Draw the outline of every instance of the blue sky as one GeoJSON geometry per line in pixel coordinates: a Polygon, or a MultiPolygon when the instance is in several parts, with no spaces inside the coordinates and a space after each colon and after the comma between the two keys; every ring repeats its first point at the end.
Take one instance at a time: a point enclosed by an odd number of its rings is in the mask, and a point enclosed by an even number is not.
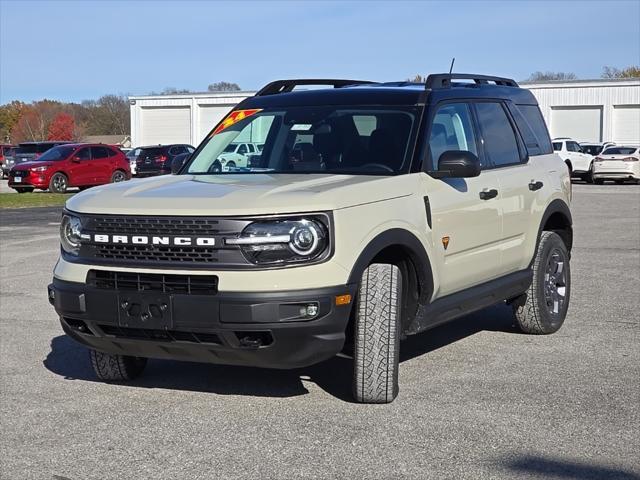
{"type": "Polygon", "coordinates": [[[291,77],[335,77],[398,81],[414,75],[448,70],[451,57],[456,57],[456,70],[508,76],[521,80],[536,70],[570,71],[582,78],[598,78],[604,65],[623,67],[640,63],[640,0],[618,1],[426,1],[284,2],[130,1],[26,1],[0,0],[0,104],[15,99],[26,101],[44,98],[72,101],[94,98],[106,93],[143,94],[172,87],[203,91],[209,83],[222,80],[235,82],[248,91],[273,79],[291,77]]]}

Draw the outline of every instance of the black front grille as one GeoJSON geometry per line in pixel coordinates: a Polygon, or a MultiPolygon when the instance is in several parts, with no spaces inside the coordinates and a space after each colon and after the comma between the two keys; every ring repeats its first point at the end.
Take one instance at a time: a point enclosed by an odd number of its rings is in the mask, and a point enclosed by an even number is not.
{"type": "Polygon", "coordinates": [[[223,240],[228,237],[237,237],[251,220],[219,217],[133,216],[111,215],[82,215],[82,231],[84,238],[77,260],[82,261],[86,259],[96,264],[177,268],[209,268],[220,264],[245,266],[249,264],[239,247],[226,245],[223,240]],[[108,240],[94,241],[96,235],[105,236],[108,240]],[[199,239],[206,239],[207,243],[199,243],[199,239]]]}
{"type": "Polygon", "coordinates": [[[95,246],[94,257],[109,260],[128,260],[146,262],[170,262],[199,263],[206,262],[210,263],[219,261],[218,260],[215,248],[197,247],[178,247],[172,246],[168,247],[148,245],[99,244],[95,246]]]}
{"type": "Polygon", "coordinates": [[[124,327],[112,325],[98,325],[101,330],[107,335],[111,335],[118,338],[142,340],[147,340],[173,342],[181,342],[202,343],[222,345],[220,338],[216,333],[207,333],[153,329],[147,329],[124,327]]]}
{"type": "Polygon", "coordinates": [[[94,217],[92,220],[91,230],[101,233],[143,235],[175,235],[212,236],[218,233],[219,221],[214,219],[198,218],[182,218],[142,217],[94,217]]]}
{"type": "Polygon", "coordinates": [[[87,283],[96,288],[109,290],[124,291],[153,292],[169,294],[208,295],[215,295],[218,290],[218,277],[214,275],[191,275],[169,274],[150,274],[130,272],[122,272],[95,270],[90,270],[87,277],[87,283]]]}

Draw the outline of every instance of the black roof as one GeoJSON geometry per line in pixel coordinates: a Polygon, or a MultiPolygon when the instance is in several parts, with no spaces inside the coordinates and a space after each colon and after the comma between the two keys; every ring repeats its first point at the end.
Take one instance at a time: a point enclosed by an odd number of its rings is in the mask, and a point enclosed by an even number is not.
{"type": "Polygon", "coordinates": [[[429,76],[426,83],[406,82],[397,82],[377,83],[365,81],[343,80],[278,80],[264,87],[254,97],[250,97],[243,101],[240,108],[260,108],[314,105],[404,105],[408,106],[424,104],[428,99],[428,103],[435,103],[445,99],[466,98],[482,98],[509,99],[516,103],[537,105],[536,99],[529,90],[519,88],[516,82],[510,79],[470,74],[435,74],[429,76]],[[330,87],[310,90],[292,90],[298,85],[326,85],[330,87]],[[465,80],[465,82],[456,82],[456,80],[465,80]]]}

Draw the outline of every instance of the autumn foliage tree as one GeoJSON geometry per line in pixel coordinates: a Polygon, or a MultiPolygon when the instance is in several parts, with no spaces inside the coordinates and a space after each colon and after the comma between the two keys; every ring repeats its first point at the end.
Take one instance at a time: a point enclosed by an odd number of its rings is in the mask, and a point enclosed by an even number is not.
{"type": "Polygon", "coordinates": [[[50,124],[48,130],[47,140],[73,140],[75,136],[75,122],[73,117],[67,113],[60,113],[54,117],[54,118],[50,124]]]}

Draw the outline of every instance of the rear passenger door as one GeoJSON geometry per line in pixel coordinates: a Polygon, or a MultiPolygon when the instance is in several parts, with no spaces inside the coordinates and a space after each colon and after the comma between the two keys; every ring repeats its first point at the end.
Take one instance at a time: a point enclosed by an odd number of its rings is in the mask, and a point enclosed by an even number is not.
{"type": "Polygon", "coordinates": [[[500,203],[498,192],[500,187],[497,173],[487,167],[483,157],[479,135],[473,118],[471,104],[465,101],[440,104],[435,111],[429,133],[429,147],[432,164],[427,166],[427,170],[437,170],[438,160],[444,152],[454,150],[470,151],[480,158],[482,170],[478,177],[468,178],[446,178],[438,180],[425,176],[424,194],[427,211],[431,211],[433,240],[440,286],[437,296],[445,296],[490,280],[500,275],[500,245],[502,237],[502,227],[500,203]]]}
{"type": "Polygon", "coordinates": [[[109,157],[109,151],[106,147],[100,146],[91,147],[93,176],[93,182],[97,184],[101,184],[110,182],[112,168],[111,167],[111,160],[109,157]]]}
{"type": "Polygon", "coordinates": [[[502,235],[500,243],[500,271],[502,275],[524,269],[529,259],[524,259],[526,236],[530,230],[533,204],[540,190],[530,185],[538,181],[542,182],[543,178],[537,178],[535,166],[528,162],[528,157],[524,142],[520,136],[513,116],[506,103],[499,101],[474,103],[482,138],[484,154],[488,164],[487,168],[496,176],[499,188],[498,200],[502,214],[502,235]]]}

